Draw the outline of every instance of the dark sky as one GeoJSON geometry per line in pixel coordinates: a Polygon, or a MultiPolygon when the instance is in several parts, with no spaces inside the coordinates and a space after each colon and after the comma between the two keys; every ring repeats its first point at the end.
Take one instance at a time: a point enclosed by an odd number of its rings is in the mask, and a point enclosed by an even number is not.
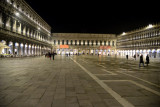
{"type": "Polygon", "coordinates": [[[160,15],[158,1],[157,2],[152,0],[153,1],[146,2],[148,1],[142,2],[137,1],[131,2],[133,1],[123,2],[118,2],[113,0],[113,2],[109,2],[107,1],[103,2],[98,1],[86,2],[87,0],[84,1],[80,0],[82,1],[75,0],[75,2],[64,1],[48,0],[25,0],[52,28],[52,33],[108,33],[121,34],[119,33],[125,32],[149,25],[150,24],[154,24],[160,22],[160,15]]]}

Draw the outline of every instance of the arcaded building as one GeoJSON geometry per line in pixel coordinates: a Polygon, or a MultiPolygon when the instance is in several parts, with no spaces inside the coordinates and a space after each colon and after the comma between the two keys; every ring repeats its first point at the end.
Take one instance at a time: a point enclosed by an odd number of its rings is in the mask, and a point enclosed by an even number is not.
{"type": "Polygon", "coordinates": [[[62,55],[65,54],[84,54],[99,55],[97,54],[104,55],[113,55],[124,56],[128,55],[131,57],[135,55],[138,56],[142,53],[145,57],[148,54],[152,58],[160,58],[160,24],[150,25],[146,27],[138,29],[118,35],[114,34],[101,34],[79,33],[51,33],[51,28],[32,8],[23,0],[1,0],[0,3],[0,54],[8,55],[7,54],[18,56],[26,56],[39,55],[44,54],[48,52],[55,52],[62,55]]]}
{"type": "Polygon", "coordinates": [[[9,48],[5,48],[1,49],[1,53],[0,54],[10,54],[20,56],[26,55],[24,56],[36,55],[40,55],[49,51],[51,51],[52,46],[51,43],[51,28],[35,11],[23,0],[1,0],[0,3],[0,42],[7,46],[11,47],[9,48]]]}
{"type": "Polygon", "coordinates": [[[94,55],[98,54],[105,55],[112,55],[116,53],[116,35],[114,34],[96,34],[78,33],[52,33],[52,40],[53,50],[58,54],[69,54],[67,53],[74,54],[90,54],[94,55]]]}
{"type": "Polygon", "coordinates": [[[128,32],[121,34],[117,36],[117,54],[121,56],[125,56],[127,55],[131,56],[131,57],[135,55],[138,56],[142,54],[144,57],[148,54],[151,58],[160,58],[160,24],[151,25],[150,23],[150,25],[143,28],[142,28],[128,32]]]}

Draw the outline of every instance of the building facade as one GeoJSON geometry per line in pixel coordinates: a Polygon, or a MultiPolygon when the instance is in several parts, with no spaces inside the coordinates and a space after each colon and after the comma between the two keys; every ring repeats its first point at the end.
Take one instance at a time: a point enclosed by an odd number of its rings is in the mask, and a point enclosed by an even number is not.
{"type": "Polygon", "coordinates": [[[51,28],[32,8],[23,0],[1,0],[0,3],[0,54],[7,54],[19,56],[26,56],[39,55],[44,54],[48,52],[55,52],[58,54],[85,54],[100,55],[98,54],[105,55],[113,55],[124,56],[128,55],[132,58],[134,55],[138,56],[142,53],[145,57],[148,54],[152,58],[160,58],[160,24],[150,25],[149,26],[132,31],[117,35],[113,34],[98,34],[76,33],[51,33],[51,28]]]}
{"type": "Polygon", "coordinates": [[[52,40],[53,50],[58,54],[69,54],[67,53],[74,54],[90,54],[94,55],[98,54],[105,55],[111,55],[115,54],[116,50],[116,35],[114,34],[95,34],[77,33],[52,33],[52,40]]]}
{"type": "Polygon", "coordinates": [[[10,54],[20,56],[40,55],[49,51],[51,51],[52,46],[51,43],[51,28],[35,11],[23,0],[1,0],[0,3],[0,42],[10,47],[11,48],[4,48],[0,54],[10,54]]]}
{"type": "Polygon", "coordinates": [[[120,56],[124,56],[129,55],[131,57],[135,56],[133,55],[139,56],[141,53],[144,57],[148,54],[151,58],[160,58],[160,24],[152,25],[150,24],[149,26],[142,28],[129,32],[124,33],[117,36],[117,54],[120,56]]]}

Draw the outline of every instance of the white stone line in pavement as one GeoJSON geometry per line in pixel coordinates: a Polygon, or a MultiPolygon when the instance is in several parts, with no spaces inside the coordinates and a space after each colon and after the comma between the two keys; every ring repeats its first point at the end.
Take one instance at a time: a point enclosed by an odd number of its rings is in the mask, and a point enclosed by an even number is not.
{"type": "Polygon", "coordinates": [[[128,82],[130,80],[101,80],[104,82],[128,82]]]}
{"type": "Polygon", "coordinates": [[[104,72],[110,73],[110,75],[116,75],[118,74],[105,70],[107,69],[101,69],[102,71],[106,71],[104,72]]]}
{"type": "Polygon", "coordinates": [[[159,96],[160,96],[160,92],[154,90],[145,86],[138,83],[132,80],[101,80],[104,82],[129,82],[134,84],[142,88],[155,94],[159,96]]]}
{"type": "Polygon", "coordinates": [[[160,88],[160,86],[151,82],[148,81],[137,77],[123,72],[117,71],[116,72],[129,76],[137,79],[140,80],[149,84],[160,88]]]}
{"type": "Polygon", "coordinates": [[[105,68],[107,68],[105,66],[98,64],[97,65],[102,67],[105,68]]]}
{"type": "Polygon", "coordinates": [[[149,91],[155,94],[160,96],[160,92],[158,92],[152,89],[138,83],[134,81],[130,80],[130,82],[136,85],[149,91]]]}
{"type": "Polygon", "coordinates": [[[87,61],[81,59],[83,62],[88,63],[87,61]]]}
{"type": "Polygon", "coordinates": [[[76,61],[71,58],[78,66],[82,69],[91,77],[102,87],[112,96],[123,106],[126,107],[136,107],[133,105],[125,99],[120,96],[119,94],[114,91],[106,84],[102,81],[100,80],[95,76],[91,73],[85,68],[76,61]]]}

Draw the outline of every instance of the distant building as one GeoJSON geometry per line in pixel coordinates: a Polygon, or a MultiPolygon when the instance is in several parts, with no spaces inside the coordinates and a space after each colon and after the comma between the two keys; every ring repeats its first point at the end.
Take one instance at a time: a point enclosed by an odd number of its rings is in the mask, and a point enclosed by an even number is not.
{"type": "Polygon", "coordinates": [[[35,55],[40,55],[43,53],[45,53],[51,50],[52,47],[50,43],[51,37],[51,28],[35,11],[23,0],[0,0],[0,42],[10,47],[11,48],[6,48],[2,49],[2,53],[5,54],[11,54],[19,56],[24,55],[24,56],[35,55]]]}
{"type": "Polygon", "coordinates": [[[117,54],[121,56],[127,56],[125,55],[134,56],[134,55],[139,56],[141,54],[143,54],[144,58],[147,54],[152,58],[160,58],[160,24],[152,25],[150,24],[149,26],[132,31],[121,34],[117,36],[117,54]]]}
{"type": "Polygon", "coordinates": [[[57,54],[69,54],[67,53],[74,54],[83,54],[88,55],[86,54],[97,55],[99,54],[104,55],[111,55],[115,54],[116,50],[116,35],[114,34],[96,34],[78,33],[52,33],[52,39],[53,50],[57,52],[57,54]]]}

